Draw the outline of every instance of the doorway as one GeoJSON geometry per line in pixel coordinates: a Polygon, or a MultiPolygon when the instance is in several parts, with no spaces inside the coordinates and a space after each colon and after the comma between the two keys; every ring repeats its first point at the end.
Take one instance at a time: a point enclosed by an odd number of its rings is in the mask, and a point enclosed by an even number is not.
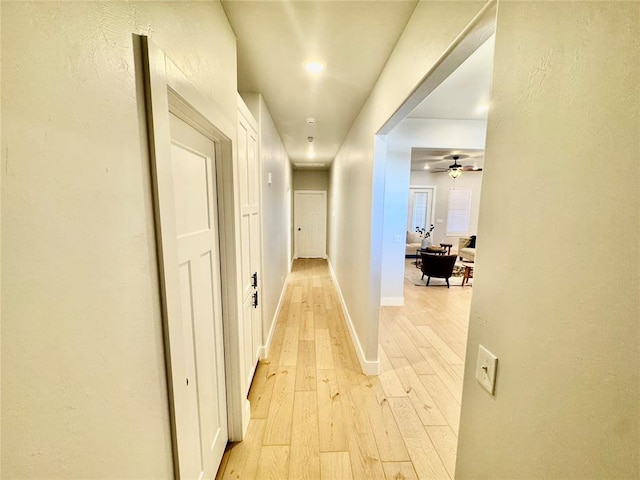
{"type": "Polygon", "coordinates": [[[326,191],[294,191],[294,243],[295,258],[326,258],[326,248],[327,196],[326,191]]]}

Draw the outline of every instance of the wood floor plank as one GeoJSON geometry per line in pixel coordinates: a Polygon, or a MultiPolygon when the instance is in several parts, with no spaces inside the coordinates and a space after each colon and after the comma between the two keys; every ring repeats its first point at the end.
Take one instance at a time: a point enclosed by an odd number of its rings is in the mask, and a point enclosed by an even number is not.
{"type": "Polygon", "coordinates": [[[303,480],[320,478],[320,464],[318,410],[317,400],[315,391],[301,391],[295,393],[293,417],[293,429],[292,434],[288,478],[303,480]]]}
{"type": "Polygon", "coordinates": [[[419,378],[435,402],[438,408],[441,412],[456,435],[457,435],[460,418],[460,404],[453,395],[442,382],[440,378],[436,375],[420,375],[419,378]]]}
{"type": "Polygon", "coordinates": [[[288,366],[280,366],[277,371],[264,434],[263,439],[263,445],[290,445],[295,385],[296,368],[288,366]]]}
{"type": "Polygon", "coordinates": [[[359,389],[355,388],[351,390],[344,392],[343,399],[343,408],[346,428],[349,444],[349,448],[352,470],[354,478],[371,480],[376,479],[384,479],[384,473],[380,459],[374,435],[371,429],[367,412],[364,406],[365,402],[361,395],[359,389]]]}
{"type": "Polygon", "coordinates": [[[447,363],[454,364],[464,364],[463,360],[435,333],[431,327],[427,326],[418,326],[417,329],[425,338],[427,338],[433,347],[442,357],[447,363]]]}
{"type": "Polygon", "coordinates": [[[403,438],[399,430],[392,412],[388,403],[386,395],[379,379],[371,378],[372,387],[365,386],[360,388],[366,400],[366,405],[367,411],[380,456],[381,462],[398,462],[409,461],[409,456],[404,443],[403,438]]]}
{"type": "Polygon", "coordinates": [[[251,413],[251,418],[266,418],[268,413],[277,371],[277,367],[267,360],[260,361],[256,370],[248,398],[250,403],[251,413]]]}
{"type": "Polygon", "coordinates": [[[381,347],[385,352],[389,358],[404,357],[404,353],[393,337],[385,321],[381,321],[379,328],[379,343],[381,347]]]}
{"type": "Polygon", "coordinates": [[[392,331],[392,335],[400,347],[404,354],[404,356],[412,365],[417,374],[434,374],[435,372],[406,333],[400,329],[392,331]]]}
{"type": "Polygon", "coordinates": [[[351,467],[350,457],[348,452],[325,452],[320,453],[321,469],[321,480],[352,480],[353,478],[351,467]]]}
{"type": "Polygon", "coordinates": [[[420,421],[409,399],[399,397],[397,398],[389,398],[388,401],[404,440],[413,465],[417,474],[418,478],[438,479],[449,480],[450,478],[443,463],[440,458],[424,427],[420,421]]]}
{"type": "Polygon", "coordinates": [[[418,477],[415,471],[411,462],[384,462],[383,467],[385,474],[387,480],[418,480],[418,477]]]}
{"type": "Polygon", "coordinates": [[[404,358],[394,358],[391,361],[406,391],[408,391],[408,396],[412,403],[423,425],[447,425],[447,422],[422,382],[417,375],[408,361],[404,358]]]}
{"type": "Polygon", "coordinates": [[[317,387],[316,384],[316,368],[315,345],[314,341],[300,341],[298,348],[298,357],[297,362],[295,387],[296,391],[315,391],[317,387]]]}
{"type": "Polygon", "coordinates": [[[464,361],[465,360],[466,352],[466,344],[461,342],[449,342],[448,345],[456,354],[460,358],[464,361]]]}
{"type": "Polygon", "coordinates": [[[258,467],[259,456],[261,447],[261,440],[263,436],[266,424],[266,420],[260,419],[254,419],[250,421],[246,437],[242,442],[233,443],[228,446],[224,456],[228,459],[224,462],[224,470],[219,468],[218,477],[227,480],[231,480],[256,478],[258,467]]]}
{"type": "Polygon", "coordinates": [[[279,365],[284,366],[295,366],[297,363],[299,335],[299,326],[295,325],[287,325],[285,329],[284,335],[280,351],[279,361],[279,365]]]}
{"type": "Polygon", "coordinates": [[[334,369],[335,367],[333,356],[332,343],[328,329],[316,329],[315,333],[316,355],[316,366],[319,370],[334,369]]]}
{"type": "Polygon", "coordinates": [[[304,312],[302,319],[302,324],[300,330],[300,334],[299,341],[314,341],[315,327],[313,308],[309,310],[304,312]]]}
{"type": "Polygon", "coordinates": [[[452,479],[454,478],[456,457],[457,442],[457,438],[449,426],[428,426],[426,429],[428,434],[448,472],[452,479]]]}
{"type": "Polygon", "coordinates": [[[426,347],[424,348],[432,347],[431,343],[428,340],[405,315],[397,315],[395,318],[398,323],[399,327],[403,329],[417,347],[426,347]]]}
{"type": "Polygon", "coordinates": [[[319,429],[319,443],[321,452],[326,452],[347,451],[349,447],[345,426],[344,415],[340,390],[334,370],[318,370],[317,375],[317,398],[319,429]]]}
{"type": "Polygon", "coordinates": [[[383,349],[379,349],[379,355],[380,371],[378,379],[384,390],[385,395],[390,397],[399,396],[407,396],[407,392],[401,382],[389,359],[383,349]]]}
{"type": "Polygon", "coordinates": [[[420,351],[427,360],[430,365],[459,403],[461,402],[462,392],[462,378],[453,370],[452,366],[445,362],[438,352],[433,348],[419,348],[420,351]]]}
{"type": "Polygon", "coordinates": [[[261,480],[282,480],[288,478],[288,473],[290,448],[287,444],[280,446],[261,446],[258,462],[258,469],[255,478],[261,480]]]}

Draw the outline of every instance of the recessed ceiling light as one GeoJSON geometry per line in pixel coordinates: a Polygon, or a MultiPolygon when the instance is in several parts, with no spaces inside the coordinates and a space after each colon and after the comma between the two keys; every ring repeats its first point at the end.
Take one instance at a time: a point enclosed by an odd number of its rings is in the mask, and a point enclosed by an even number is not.
{"type": "Polygon", "coordinates": [[[305,66],[306,70],[311,73],[318,73],[322,72],[325,68],[325,64],[319,61],[310,61],[305,64],[305,66]]]}
{"type": "Polygon", "coordinates": [[[316,118],[312,117],[310,117],[306,119],[306,123],[309,123],[307,124],[312,125],[316,123],[316,118]]]}
{"type": "Polygon", "coordinates": [[[489,105],[487,104],[481,104],[476,107],[476,112],[479,113],[484,113],[488,111],[489,107],[489,105]]]}

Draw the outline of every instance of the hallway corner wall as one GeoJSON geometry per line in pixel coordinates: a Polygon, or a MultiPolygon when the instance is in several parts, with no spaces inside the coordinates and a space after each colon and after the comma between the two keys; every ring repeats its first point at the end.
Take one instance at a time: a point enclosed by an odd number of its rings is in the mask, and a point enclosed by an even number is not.
{"type": "Polygon", "coordinates": [[[345,304],[367,361],[377,361],[380,302],[382,244],[382,219],[384,188],[384,165],[374,165],[374,136],[411,93],[463,29],[484,6],[484,2],[462,1],[458,2],[419,2],[368,99],[354,122],[331,167],[330,177],[329,254],[339,288],[344,297],[345,304]]]}
{"type": "Polygon", "coordinates": [[[148,35],[222,112],[231,124],[236,124],[236,39],[218,2],[2,2],[2,220],[2,434],[1,457],[3,478],[134,478],[173,479],[172,452],[149,159],[140,53],[134,35],[148,35]]]}

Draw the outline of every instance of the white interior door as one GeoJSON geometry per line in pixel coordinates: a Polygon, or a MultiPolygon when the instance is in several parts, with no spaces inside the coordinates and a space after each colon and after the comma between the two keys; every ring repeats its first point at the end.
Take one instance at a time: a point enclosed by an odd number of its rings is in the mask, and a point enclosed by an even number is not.
{"type": "Polygon", "coordinates": [[[295,250],[297,258],[324,258],[326,254],[326,191],[295,191],[294,196],[295,238],[295,250]]]}
{"type": "Polygon", "coordinates": [[[242,330],[244,353],[243,390],[247,396],[257,364],[262,344],[261,289],[260,277],[261,269],[261,246],[260,191],[260,169],[258,143],[257,124],[240,98],[239,107],[237,141],[237,153],[241,219],[241,264],[243,311],[243,323],[242,330]]]}
{"type": "Polygon", "coordinates": [[[180,318],[170,318],[169,322],[181,323],[182,341],[172,346],[171,357],[181,356],[185,377],[183,385],[181,410],[174,413],[180,417],[178,439],[180,477],[184,479],[214,478],[228,440],[221,302],[221,288],[218,238],[215,150],[215,143],[172,114],[170,118],[171,148],[171,171],[175,212],[175,231],[179,284],[180,318]]]}

